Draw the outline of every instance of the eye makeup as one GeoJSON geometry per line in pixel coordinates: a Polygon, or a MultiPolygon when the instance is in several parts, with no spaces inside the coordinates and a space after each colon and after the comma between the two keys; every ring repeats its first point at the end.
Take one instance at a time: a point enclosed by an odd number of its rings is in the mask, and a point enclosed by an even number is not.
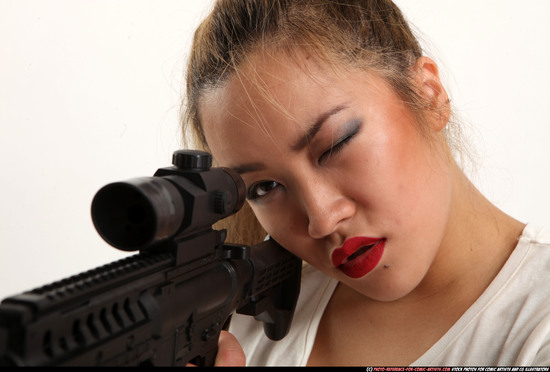
{"type": "MultiPolygon", "coordinates": [[[[321,166],[321,163],[335,156],[359,133],[363,123],[362,119],[357,118],[347,121],[338,131],[344,133],[337,140],[332,142],[329,149],[323,152],[317,161],[321,166]]],[[[248,190],[247,195],[247,199],[251,201],[256,201],[263,198],[280,186],[276,181],[266,181],[255,182],[248,190]]]]}
{"type": "Polygon", "coordinates": [[[318,160],[319,164],[340,152],[359,132],[361,128],[363,121],[357,118],[349,121],[343,125],[341,131],[345,133],[337,140],[331,144],[329,149],[322,153],[318,160]]]}

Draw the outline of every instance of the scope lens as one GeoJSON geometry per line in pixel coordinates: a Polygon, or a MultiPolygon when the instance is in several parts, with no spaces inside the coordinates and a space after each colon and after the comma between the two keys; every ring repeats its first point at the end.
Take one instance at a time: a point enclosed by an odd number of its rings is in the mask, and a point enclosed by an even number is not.
{"type": "Polygon", "coordinates": [[[92,215],[95,226],[101,236],[110,244],[120,249],[131,251],[138,249],[154,239],[156,232],[156,218],[154,208],[150,201],[135,185],[128,183],[115,183],[106,186],[97,193],[92,204],[92,215]]]}

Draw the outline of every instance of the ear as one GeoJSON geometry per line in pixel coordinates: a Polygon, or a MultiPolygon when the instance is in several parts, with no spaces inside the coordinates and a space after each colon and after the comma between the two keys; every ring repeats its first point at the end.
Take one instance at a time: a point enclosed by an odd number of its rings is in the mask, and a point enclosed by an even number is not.
{"type": "Polygon", "coordinates": [[[420,57],[417,61],[414,67],[415,74],[415,81],[419,94],[424,99],[426,107],[426,112],[435,130],[440,131],[446,126],[450,118],[450,102],[446,91],[440,79],[437,65],[433,60],[427,57],[420,57]]]}

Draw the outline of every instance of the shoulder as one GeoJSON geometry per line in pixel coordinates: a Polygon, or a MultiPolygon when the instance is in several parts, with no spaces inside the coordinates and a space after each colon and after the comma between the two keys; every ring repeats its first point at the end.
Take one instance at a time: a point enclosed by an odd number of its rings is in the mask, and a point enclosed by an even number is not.
{"type": "MultiPolygon", "coordinates": [[[[512,254],[508,268],[511,273],[509,280],[503,287],[502,300],[498,301],[505,305],[500,308],[500,313],[506,315],[502,323],[509,331],[508,335],[513,336],[506,344],[510,353],[517,355],[513,361],[514,365],[535,365],[550,362],[550,228],[528,224],[519,239],[516,251],[512,254]],[[517,344],[511,340],[517,340],[517,344]]],[[[499,313],[493,312],[496,317],[499,313]]]]}
{"type": "Polygon", "coordinates": [[[550,227],[546,227],[534,224],[527,224],[519,240],[521,242],[531,243],[543,245],[550,246],[550,227]]]}
{"type": "Polygon", "coordinates": [[[483,294],[466,312],[450,330],[423,356],[415,364],[477,365],[531,365],[550,361],[550,284],[550,229],[528,224],[519,238],[517,246],[500,272],[483,294]]]}
{"type": "Polygon", "coordinates": [[[529,318],[540,312],[539,318],[550,312],[550,263],[550,228],[528,224],[519,238],[517,246],[498,275],[482,297],[492,299],[487,305],[487,310],[498,304],[504,305],[503,312],[509,314],[512,318],[521,319],[523,314],[529,314],[529,318]]]}
{"type": "MultiPolygon", "coordinates": [[[[512,254],[504,270],[514,270],[514,272],[510,272],[511,279],[519,279],[522,277],[530,276],[530,273],[537,272],[536,277],[532,277],[528,280],[532,283],[532,289],[537,289],[543,283],[537,284],[537,282],[543,282],[547,279],[550,279],[550,228],[537,226],[529,223],[525,228],[518,241],[516,248],[512,254]]],[[[550,288],[547,284],[540,288],[550,288]]]]}

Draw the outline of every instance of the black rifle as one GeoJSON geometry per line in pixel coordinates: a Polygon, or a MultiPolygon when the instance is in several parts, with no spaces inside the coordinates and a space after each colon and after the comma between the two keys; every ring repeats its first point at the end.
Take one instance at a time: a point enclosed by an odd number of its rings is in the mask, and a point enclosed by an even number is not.
{"type": "Polygon", "coordinates": [[[225,243],[226,230],[213,230],[213,224],[239,210],[244,202],[245,188],[242,179],[233,171],[223,168],[211,168],[211,154],[190,150],[174,152],[172,167],[158,169],[154,176],[109,184],[97,192],[92,203],[92,218],[97,231],[109,244],[126,251],[140,250],[137,254],[45,286],[4,299],[0,306],[0,365],[39,366],[89,366],[96,365],[181,366],[191,363],[201,366],[213,365],[222,328],[233,312],[250,315],[263,322],[265,334],[271,339],[280,340],[288,333],[299,291],[302,262],[271,239],[252,247],[225,243]]]}

